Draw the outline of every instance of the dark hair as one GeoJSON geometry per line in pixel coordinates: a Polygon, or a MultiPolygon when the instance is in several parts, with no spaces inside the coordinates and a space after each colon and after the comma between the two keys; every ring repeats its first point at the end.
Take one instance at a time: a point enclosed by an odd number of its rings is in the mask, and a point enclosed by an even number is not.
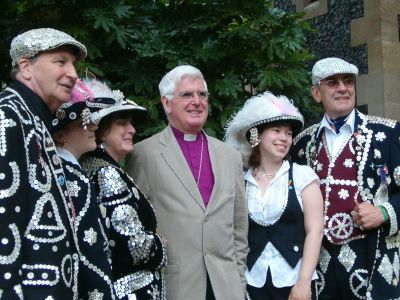
{"type": "Polygon", "coordinates": [[[125,120],[129,119],[133,125],[133,116],[132,111],[127,110],[125,111],[120,111],[112,113],[106,117],[102,118],[98,125],[98,128],[95,133],[96,138],[96,142],[97,144],[101,144],[102,142],[101,137],[111,130],[112,123],[117,120],[125,120]]]}

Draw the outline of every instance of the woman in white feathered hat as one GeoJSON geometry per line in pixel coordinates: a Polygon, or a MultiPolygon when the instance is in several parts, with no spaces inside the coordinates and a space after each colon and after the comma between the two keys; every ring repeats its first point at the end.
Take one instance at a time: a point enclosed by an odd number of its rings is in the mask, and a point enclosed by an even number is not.
{"type": "Polygon", "coordinates": [[[249,215],[249,246],[250,250],[247,261],[248,269],[246,273],[248,284],[247,289],[251,300],[281,299],[310,299],[312,282],[317,276],[315,270],[318,260],[323,233],[323,203],[317,176],[311,168],[289,162],[288,157],[294,135],[300,132],[303,126],[303,117],[291,101],[284,96],[277,97],[268,91],[248,99],[243,108],[232,118],[226,129],[225,142],[238,150],[242,153],[244,164],[248,169],[244,174],[249,215]]]}

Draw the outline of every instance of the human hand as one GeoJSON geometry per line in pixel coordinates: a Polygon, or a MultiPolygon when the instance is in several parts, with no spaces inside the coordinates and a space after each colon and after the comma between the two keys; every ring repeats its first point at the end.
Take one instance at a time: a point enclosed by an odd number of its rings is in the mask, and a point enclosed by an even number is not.
{"type": "Polygon", "coordinates": [[[366,230],[376,228],[380,226],[380,225],[384,223],[384,217],[379,207],[366,202],[362,202],[364,203],[357,204],[352,212],[353,221],[359,226],[361,230],[366,230]]]}
{"type": "Polygon", "coordinates": [[[288,300],[309,300],[311,297],[311,282],[309,281],[304,281],[298,280],[291,290],[288,300]]]}

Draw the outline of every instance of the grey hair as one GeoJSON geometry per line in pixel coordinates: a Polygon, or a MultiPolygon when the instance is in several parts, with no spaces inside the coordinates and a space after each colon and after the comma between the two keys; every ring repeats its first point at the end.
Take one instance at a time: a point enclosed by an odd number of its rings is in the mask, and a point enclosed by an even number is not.
{"type": "Polygon", "coordinates": [[[159,84],[159,89],[161,97],[165,96],[169,101],[171,101],[177,85],[184,77],[194,78],[192,79],[198,78],[202,79],[207,92],[207,85],[202,74],[200,70],[190,65],[181,65],[176,67],[167,73],[161,80],[159,84]]]}
{"type": "MultiPolygon", "coordinates": [[[[16,63],[16,64],[12,66],[12,68],[10,72],[10,76],[13,81],[16,81],[17,79],[17,75],[20,71],[19,63],[16,63]]],[[[38,55],[35,56],[28,59],[30,64],[34,63],[37,59],[38,57],[38,55]]]]}

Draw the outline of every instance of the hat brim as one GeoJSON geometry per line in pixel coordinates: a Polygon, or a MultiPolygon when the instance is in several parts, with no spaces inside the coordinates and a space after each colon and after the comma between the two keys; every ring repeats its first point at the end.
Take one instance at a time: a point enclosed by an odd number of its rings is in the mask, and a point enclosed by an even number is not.
{"type": "Polygon", "coordinates": [[[245,134],[247,140],[250,144],[250,129],[256,127],[260,133],[265,127],[269,127],[278,124],[289,124],[291,127],[293,131],[292,137],[294,138],[296,135],[300,133],[304,126],[303,121],[299,118],[298,118],[291,116],[282,116],[278,118],[267,119],[256,122],[250,125],[245,134]]]}
{"type": "Polygon", "coordinates": [[[104,108],[96,112],[93,112],[90,117],[91,122],[95,124],[99,124],[102,119],[110,115],[118,112],[127,111],[131,111],[133,117],[135,122],[138,119],[144,119],[147,115],[147,110],[141,106],[137,106],[129,104],[125,104],[123,105],[114,105],[110,107],[106,108],[104,108]]]}
{"type": "Polygon", "coordinates": [[[52,134],[60,130],[65,128],[66,126],[75,121],[83,119],[81,115],[83,110],[87,107],[85,102],[77,102],[79,103],[75,103],[69,107],[65,108],[61,108],[55,113],[51,116],[53,117],[52,122],[51,132],[52,134]],[[64,117],[62,118],[57,117],[57,115],[61,112],[59,111],[63,111],[64,117]]]}
{"type": "Polygon", "coordinates": [[[14,66],[18,65],[21,59],[26,58],[24,59],[29,59],[37,56],[48,51],[54,50],[61,47],[70,46],[74,49],[74,53],[77,59],[77,61],[80,61],[86,58],[87,54],[87,50],[85,46],[81,43],[72,41],[67,41],[69,42],[64,42],[60,43],[50,46],[30,55],[21,55],[20,57],[13,59],[12,64],[14,66]]]}

